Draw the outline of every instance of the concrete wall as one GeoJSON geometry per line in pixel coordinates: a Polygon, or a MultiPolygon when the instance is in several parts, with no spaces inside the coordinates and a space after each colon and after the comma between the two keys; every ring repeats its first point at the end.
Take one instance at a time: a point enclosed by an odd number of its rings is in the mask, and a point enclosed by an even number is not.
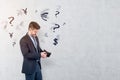
{"type": "Polygon", "coordinates": [[[46,59],[42,59],[42,66],[43,80],[120,80],[120,36],[120,22],[119,24],[120,18],[120,0],[1,0],[0,7],[0,63],[0,80],[25,80],[24,76],[25,75],[21,73],[22,63],[23,60],[19,45],[19,41],[22,36],[26,34],[29,22],[32,21],[36,21],[41,25],[41,29],[38,35],[40,40],[40,45],[42,49],[45,49],[53,53],[52,54],[51,57],[46,59]]]}

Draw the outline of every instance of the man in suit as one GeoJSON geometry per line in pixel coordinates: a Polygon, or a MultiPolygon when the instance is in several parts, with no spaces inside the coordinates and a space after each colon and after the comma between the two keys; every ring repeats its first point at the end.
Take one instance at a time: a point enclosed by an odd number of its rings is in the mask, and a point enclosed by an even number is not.
{"type": "Polygon", "coordinates": [[[42,80],[41,68],[41,64],[40,61],[41,57],[44,58],[48,57],[47,56],[47,53],[43,51],[42,50],[39,45],[39,41],[37,35],[38,32],[40,28],[39,24],[33,21],[31,22],[30,22],[27,34],[20,39],[20,48],[23,56],[23,60],[22,73],[26,74],[25,75],[26,80],[42,80]]]}

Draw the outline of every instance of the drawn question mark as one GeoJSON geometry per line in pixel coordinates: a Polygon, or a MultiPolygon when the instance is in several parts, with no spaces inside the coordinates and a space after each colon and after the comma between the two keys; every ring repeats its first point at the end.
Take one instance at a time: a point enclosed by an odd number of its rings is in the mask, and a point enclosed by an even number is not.
{"type": "Polygon", "coordinates": [[[9,23],[12,25],[10,26],[13,26],[12,23],[14,19],[14,17],[12,16],[7,18],[11,20],[10,21],[9,23]]]}
{"type": "Polygon", "coordinates": [[[53,28],[54,31],[52,32],[55,32],[55,29],[60,28],[60,25],[55,23],[54,25],[56,26],[54,27],[53,28]]]}
{"type": "Polygon", "coordinates": [[[61,7],[62,6],[57,6],[57,8],[55,16],[57,17],[58,14],[60,14],[60,11],[59,11],[61,7]]]}
{"type": "Polygon", "coordinates": [[[58,14],[60,14],[59,10],[58,12],[57,10],[55,16],[57,17],[58,14]]]}

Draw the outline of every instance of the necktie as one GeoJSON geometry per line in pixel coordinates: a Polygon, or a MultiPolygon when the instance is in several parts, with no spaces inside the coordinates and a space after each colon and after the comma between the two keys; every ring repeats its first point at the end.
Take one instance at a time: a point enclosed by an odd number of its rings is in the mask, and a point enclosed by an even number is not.
{"type": "Polygon", "coordinates": [[[35,37],[33,37],[34,42],[34,46],[35,46],[37,52],[38,52],[37,45],[37,41],[35,37]]]}

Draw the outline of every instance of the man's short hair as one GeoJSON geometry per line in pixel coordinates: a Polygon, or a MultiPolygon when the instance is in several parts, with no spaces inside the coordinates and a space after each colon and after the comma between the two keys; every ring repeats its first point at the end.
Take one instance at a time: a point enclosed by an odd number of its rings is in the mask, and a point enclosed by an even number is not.
{"type": "Polygon", "coordinates": [[[40,29],[40,27],[38,23],[33,21],[31,22],[30,22],[29,26],[29,30],[30,28],[33,29],[40,29]]]}

